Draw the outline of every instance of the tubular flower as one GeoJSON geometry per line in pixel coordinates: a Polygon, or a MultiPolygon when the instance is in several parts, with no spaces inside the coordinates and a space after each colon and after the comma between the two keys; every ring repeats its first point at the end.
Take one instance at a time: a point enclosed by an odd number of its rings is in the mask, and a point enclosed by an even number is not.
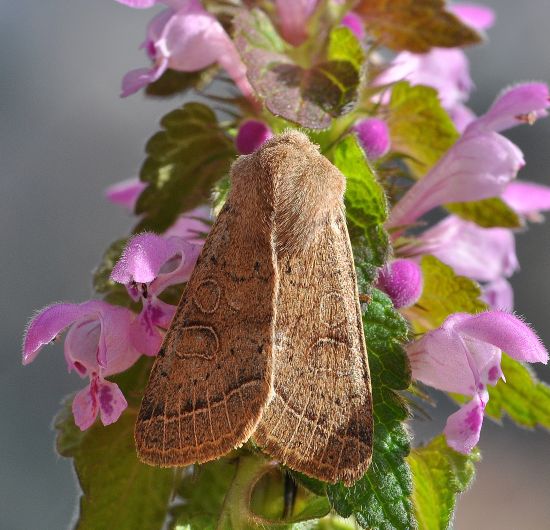
{"type": "Polygon", "coordinates": [[[447,152],[422,180],[412,186],[395,207],[390,218],[389,226],[399,226],[411,223],[430,210],[445,203],[471,201],[502,195],[507,186],[515,177],[518,171],[524,164],[523,154],[518,147],[497,132],[522,123],[531,123],[538,117],[546,116],[549,103],[547,85],[540,83],[527,83],[515,86],[503,92],[495,101],[486,114],[476,119],[469,124],[461,137],[447,152]]]}
{"type": "Polygon", "coordinates": [[[181,238],[172,236],[166,238],[153,234],[145,233],[133,237],[128,243],[120,259],[112,270],[111,279],[125,285],[131,298],[142,303],[142,311],[132,325],[132,340],[135,346],[149,356],[157,355],[163,336],[161,329],[167,329],[177,307],[164,302],[158,297],[167,287],[188,281],[201,249],[200,245],[194,245],[181,238]]]}
{"type": "MultiPolygon", "coordinates": [[[[122,81],[122,96],[124,97],[136,92],[148,84],[158,79],[169,68],[179,71],[190,72],[201,70],[215,63],[224,68],[244,95],[251,96],[252,90],[246,78],[246,69],[232,41],[217,19],[203,8],[199,0],[174,0],[166,3],[169,7],[153,18],[148,27],[146,39],[142,46],[154,64],[151,68],[141,68],[128,72],[122,81]]],[[[125,0],[121,2],[132,7],[145,8],[159,2],[125,0]]]]}
{"type": "Polygon", "coordinates": [[[54,304],[43,309],[32,319],[25,334],[23,349],[23,364],[28,364],[34,360],[43,346],[51,342],[67,328],[69,328],[64,345],[64,352],[69,371],[75,370],[80,377],[89,377],[90,381],[89,385],[75,396],[72,407],[75,422],[81,430],[88,429],[99,415],[103,424],[107,425],[116,421],[128,405],[119,387],[114,383],[106,380],[105,377],[124,371],[134,364],[141,353],[134,347],[131,338],[131,330],[134,316],[128,309],[111,305],[99,300],[92,300],[80,304],[64,303],[54,304]]]}
{"type": "Polygon", "coordinates": [[[541,222],[543,219],[541,212],[550,210],[550,187],[536,183],[523,181],[514,181],[507,186],[502,195],[502,199],[513,209],[520,215],[533,222],[541,222]]]}
{"type": "Polygon", "coordinates": [[[297,46],[301,44],[306,40],[308,36],[306,24],[316,7],[318,0],[275,0],[276,8],[279,21],[279,25],[282,36],[292,45],[297,46]]]}
{"type": "Polygon", "coordinates": [[[421,339],[409,345],[407,350],[411,363],[413,378],[440,390],[471,396],[472,400],[463,406],[448,418],[444,432],[449,446],[462,453],[469,453],[478,442],[483,419],[484,410],[489,398],[487,385],[495,385],[504,375],[501,369],[502,350],[518,361],[547,363],[548,353],[535,333],[525,324],[515,316],[504,312],[489,311],[475,315],[457,313],[448,317],[441,327],[425,334],[421,339]]]}
{"type": "Polygon", "coordinates": [[[105,191],[105,195],[107,200],[128,210],[133,211],[140,194],[147,186],[147,184],[141,181],[136,177],[134,177],[114,184],[108,187],[105,191]]]}

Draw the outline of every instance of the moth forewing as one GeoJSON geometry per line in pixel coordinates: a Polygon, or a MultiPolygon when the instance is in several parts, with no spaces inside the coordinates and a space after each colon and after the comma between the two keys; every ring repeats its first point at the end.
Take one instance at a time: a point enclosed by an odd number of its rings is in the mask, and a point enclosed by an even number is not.
{"type": "MultiPolygon", "coordinates": [[[[371,461],[373,428],[371,386],[353,258],[343,210],[344,177],[307,139],[293,132],[292,141],[284,145],[286,152],[278,157],[288,161],[286,172],[279,170],[279,178],[285,181],[285,186],[276,184],[275,188],[281,192],[298,188],[308,190],[309,200],[316,199],[312,204],[301,204],[301,210],[308,224],[307,237],[301,237],[302,227],[285,222],[285,212],[276,209],[275,232],[278,239],[293,241],[291,245],[277,244],[278,287],[275,332],[277,338],[274,350],[274,396],[263,415],[254,435],[256,442],[270,455],[292,468],[327,482],[342,481],[349,485],[365,473],[371,461]],[[282,228],[299,233],[281,233],[282,228]]],[[[276,196],[275,204],[292,202],[293,198],[276,196]]]]}
{"type": "Polygon", "coordinates": [[[147,463],[162,466],[181,466],[218,458],[245,442],[253,432],[272,391],[272,353],[276,280],[275,257],[272,239],[273,209],[269,186],[257,181],[260,173],[253,157],[241,157],[232,170],[232,188],[227,200],[206,240],[200,256],[154,364],[135,428],[135,437],[139,458],[147,463]]]}

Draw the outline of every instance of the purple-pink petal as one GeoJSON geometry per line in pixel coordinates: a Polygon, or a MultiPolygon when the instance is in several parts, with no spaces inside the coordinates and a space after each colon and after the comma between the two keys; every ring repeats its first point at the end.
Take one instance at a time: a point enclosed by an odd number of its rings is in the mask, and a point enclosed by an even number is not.
{"type": "Polygon", "coordinates": [[[23,351],[23,364],[28,364],[33,361],[42,347],[47,344],[52,342],[56,337],[75,321],[87,316],[97,314],[104,302],[92,300],[81,304],[65,303],[61,303],[53,304],[41,310],[34,316],[26,330],[24,338],[23,351]]]}
{"type": "Polygon", "coordinates": [[[357,122],[353,128],[356,134],[358,139],[369,159],[375,160],[385,155],[389,151],[391,142],[389,129],[385,121],[377,118],[367,118],[357,122]]]}
{"type": "Polygon", "coordinates": [[[460,333],[496,346],[517,360],[529,362],[540,362],[546,364],[548,359],[548,352],[538,337],[532,329],[515,315],[500,311],[487,311],[470,317],[460,322],[455,328],[460,333]]]}
{"type": "Polygon", "coordinates": [[[470,453],[477,444],[479,440],[483,420],[483,416],[486,403],[487,395],[481,396],[475,395],[471,401],[464,405],[456,412],[448,418],[444,432],[448,445],[455,450],[461,453],[466,454],[470,453]]]}
{"type": "Polygon", "coordinates": [[[410,361],[413,377],[425,384],[446,392],[453,392],[471,396],[478,390],[479,374],[476,367],[469,362],[468,353],[460,335],[447,327],[443,326],[425,334],[422,338],[407,345],[407,353],[410,361]]]}
{"type": "Polygon", "coordinates": [[[128,406],[127,402],[119,387],[114,383],[104,380],[99,382],[97,389],[98,395],[98,401],[100,417],[104,426],[109,425],[117,421],[122,413],[128,406]]]}
{"type": "Polygon", "coordinates": [[[457,3],[449,6],[448,9],[450,11],[460,18],[462,22],[478,30],[485,30],[489,28],[494,24],[495,14],[491,8],[481,5],[473,3],[457,3]]]}
{"type": "Polygon", "coordinates": [[[382,289],[392,300],[396,308],[407,307],[413,305],[419,298],[422,292],[423,284],[423,279],[421,270],[418,264],[412,260],[404,259],[396,259],[381,269],[378,281],[378,287],[382,289]]]}
{"type": "Polygon", "coordinates": [[[508,88],[501,93],[486,113],[473,122],[468,126],[467,131],[472,130],[490,130],[498,132],[523,123],[533,123],[536,119],[547,116],[548,113],[546,109],[550,106],[549,91],[548,86],[544,83],[523,83],[508,88]]]}
{"type": "Polygon", "coordinates": [[[513,289],[509,281],[504,278],[499,278],[481,287],[483,292],[482,299],[489,305],[491,309],[510,312],[514,310],[514,294],[513,289]]]}
{"type": "Polygon", "coordinates": [[[92,426],[98,414],[98,408],[97,389],[99,382],[97,376],[92,378],[89,385],[77,393],[73,400],[72,408],[75,424],[83,431],[92,426]]]}
{"type": "Polygon", "coordinates": [[[494,281],[502,277],[509,277],[519,269],[515,246],[515,238],[512,231],[504,228],[493,228],[487,229],[453,215],[452,214],[424,232],[419,237],[420,245],[415,248],[417,252],[433,255],[454,269],[457,274],[469,277],[479,281],[494,281]]]}
{"type": "Polygon", "coordinates": [[[514,181],[507,186],[502,195],[502,199],[512,208],[518,213],[532,220],[540,220],[540,212],[550,210],[550,187],[537,183],[522,181],[514,181]]]}
{"type": "Polygon", "coordinates": [[[279,21],[280,30],[283,37],[292,45],[297,46],[304,42],[307,38],[307,21],[314,11],[317,4],[318,0],[275,0],[276,8],[279,21]]]}
{"type": "Polygon", "coordinates": [[[362,40],[364,39],[366,34],[365,29],[364,23],[361,17],[356,13],[350,10],[342,19],[341,24],[345,26],[353,32],[357,39],[362,40]]]}
{"type": "Polygon", "coordinates": [[[159,0],[114,0],[119,3],[127,6],[139,9],[144,9],[152,7],[158,3],[159,3],[159,0]]]}
{"type": "Polygon", "coordinates": [[[274,135],[268,125],[261,121],[250,119],[242,123],[239,128],[237,135],[235,139],[235,144],[239,153],[246,155],[254,152],[274,135]]]}
{"type": "Polygon", "coordinates": [[[147,187],[147,183],[142,182],[137,178],[130,178],[112,185],[105,190],[105,197],[112,203],[122,207],[128,210],[133,211],[138,198],[142,192],[147,187]]]}
{"type": "Polygon", "coordinates": [[[179,216],[175,223],[164,233],[164,237],[176,236],[192,244],[202,246],[204,244],[206,236],[210,230],[212,218],[210,206],[200,206],[184,214],[179,216]]]}
{"type": "Polygon", "coordinates": [[[168,66],[168,61],[164,60],[155,66],[150,68],[140,68],[132,70],[125,75],[122,81],[121,97],[126,97],[137,92],[149,84],[159,79],[166,70],[168,66]]]}
{"type": "Polygon", "coordinates": [[[473,201],[500,195],[507,185],[515,176],[524,163],[521,151],[511,142],[499,134],[488,131],[473,131],[464,135],[442,158],[428,173],[423,179],[414,184],[396,205],[392,211],[388,225],[392,228],[410,224],[432,209],[447,203],[473,201]]]}
{"type": "Polygon", "coordinates": [[[111,277],[114,281],[124,284],[130,284],[131,282],[142,283],[150,283],[160,274],[161,270],[170,259],[183,254],[183,245],[181,241],[174,237],[165,238],[161,236],[151,233],[144,233],[137,235],[130,239],[121,257],[113,269],[111,277]]]}

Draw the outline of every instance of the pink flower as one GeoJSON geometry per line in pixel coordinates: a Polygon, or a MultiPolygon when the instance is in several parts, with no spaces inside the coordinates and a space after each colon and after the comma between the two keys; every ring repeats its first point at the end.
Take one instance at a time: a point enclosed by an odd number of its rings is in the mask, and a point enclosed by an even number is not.
{"type": "Polygon", "coordinates": [[[443,391],[472,396],[472,400],[449,417],[444,432],[450,447],[462,453],[469,453],[478,442],[483,419],[483,413],[489,397],[487,385],[495,385],[504,375],[501,369],[501,356],[503,350],[519,361],[547,363],[548,353],[535,333],[525,324],[515,316],[504,312],[489,311],[475,315],[460,313],[449,316],[441,327],[425,334],[421,339],[410,344],[407,349],[414,378],[428,385],[443,391]]]}
{"type": "Polygon", "coordinates": [[[543,220],[541,212],[550,210],[550,187],[535,183],[523,181],[514,181],[507,186],[502,195],[502,199],[519,214],[533,222],[539,222],[543,220]]]}
{"type": "Polygon", "coordinates": [[[495,101],[486,114],[472,121],[466,128],[462,136],[421,181],[412,186],[392,211],[389,225],[394,227],[408,224],[414,221],[430,210],[445,203],[472,201],[501,195],[524,163],[523,154],[515,145],[497,132],[522,123],[531,122],[537,118],[547,114],[548,100],[548,87],[541,83],[519,84],[503,92],[495,101]]]}
{"type": "Polygon", "coordinates": [[[90,428],[99,413],[103,425],[107,425],[116,421],[128,405],[117,384],[105,380],[105,377],[124,371],[134,364],[141,354],[133,345],[131,338],[131,325],[134,317],[130,311],[124,308],[113,306],[97,299],[79,304],[60,303],[49,306],[40,311],[31,321],[24,337],[23,354],[23,364],[28,364],[34,360],[43,346],[51,342],[68,327],[70,327],[64,343],[65,358],[70,372],[73,368],[81,377],[90,377],[90,384],[75,396],[73,403],[73,414],[77,425],[83,430],[90,428]]]}
{"type": "Polygon", "coordinates": [[[357,39],[361,41],[365,38],[365,33],[366,35],[364,24],[362,19],[359,15],[352,11],[349,11],[342,19],[341,24],[351,30],[354,34],[357,39]]]}
{"type": "Polygon", "coordinates": [[[390,134],[388,126],[383,120],[375,118],[369,118],[358,121],[353,128],[356,133],[359,140],[369,159],[375,160],[387,154],[390,148],[390,134]]]}
{"type": "Polygon", "coordinates": [[[468,130],[428,173],[423,179],[413,185],[395,206],[391,214],[388,226],[397,227],[410,224],[432,209],[447,203],[473,201],[500,195],[524,164],[522,153],[514,144],[499,134],[488,131],[468,134],[468,130]]]}
{"type": "Polygon", "coordinates": [[[307,27],[307,22],[316,7],[318,0],[275,0],[276,8],[279,21],[279,25],[282,36],[292,45],[297,46],[303,43],[308,38],[307,27]]]}
{"type": "MultiPolygon", "coordinates": [[[[467,117],[474,115],[464,104],[468,99],[474,85],[470,75],[469,62],[464,52],[458,48],[434,48],[427,53],[423,54],[416,54],[404,51],[398,54],[394,59],[388,69],[376,79],[375,84],[383,85],[405,80],[409,81],[413,85],[423,85],[432,87],[436,89],[443,107],[450,113],[460,131],[465,127],[467,117]]],[[[479,30],[485,30],[493,24],[494,14],[490,8],[473,4],[454,4],[448,8],[465,23],[479,30]]]]}
{"type": "Polygon", "coordinates": [[[460,18],[462,22],[478,30],[486,30],[493,26],[495,19],[495,15],[493,10],[485,6],[473,3],[455,3],[448,6],[448,10],[450,11],[460,18]]]}
{"type": "Polygon", "coordinates": [[[147,184],[139,180],[139,178],[135,177],[117,183],[108,187],[105,191],[106,198],[112,203],[123,207],[128,210],[133,211],[136,203],[141,193],[147,186],[147,184]]]}
{"type": "Polygon", "coordinates": [[[245,121],[240,126],[235,141],[237,149],[240,154],[250,154],[257,150],[261,145],[273,136],[271,129],[264,122],[250,119],[245,121]]]}
{"type": "Polygon", "coordinates": [[[502,277],[485,284],[482,288],[483,293],[481,298],[493,309],[505,311],[513,311],[514,305],[514,296],[513,289],[509,281],[502,277]]]}
{"type": "Polygon", "coordinates": [[[128,243],[120,259],[112,270],[111,278],[116,282],[125,284],[129,294],[133,300],[142,302],[142,311],[133,324],[131,337],[133,344],[147,355],[153,356],[157,354],[162,342],[163,334],[159,328],[167,329],[177,308],[158,299],[158,295],[169,286],[185,282],[189,279],[201,249],[200,245],[193,245],[181,238],[172,236],[166,238],[150,233],[145,233],[133,237],[128,243]]]}
{"type": "Polygon", "coordinates": [[[392,300],[396,308],[408,307],[416,303],[422,294],[423,284],[422,272],[418,264],[412,260],[404,259],[398,259],[391,262],[381,269],[378,281],[378,287],[384,291],[392,300]]]}
{"type": "MultiPolygon", "coordinates": [[[[122,96],[124,97],[136,92],[148,84],[158,79],[169,68],[179,71],[188,72],[197,71],[216,63],[223,67],[246,96],[252,95],[252,90],[246,78],[246,70],[232,41],[217,19],[203,8],[199,0],[173,0],[167,3],[170,7],[153,18],[148,27],[146,41],[142,44],[154,64],[152,68],[142,68],[131,71],[124,77],[122,85],[122,96]]],[[[157,2],[132,0],[121,2],[134,7],[148,7],[157,2]]]]}
{"type": "Polygon", "coordinates": [[[450,215],[420,235],[418,246],[413,247],[416,252],[433,255],[454,269],[457,274],[469,277],[478,281],[491,282],[503,277],[509,277],[519,269],[516,253],[514,236],[511,230],[500,228],[482,228],[474,223],[463,220],[456,216],[450,215]]]}
{"type": "Polygon", "coordinates": [[[209,206],[200,206],[179,216],[175,222],[163,235],[164,237],[175,236],[180,238],[194,245],[203,247],[206,236],[210,230],[212,221],[211,210],[209,206]]]}

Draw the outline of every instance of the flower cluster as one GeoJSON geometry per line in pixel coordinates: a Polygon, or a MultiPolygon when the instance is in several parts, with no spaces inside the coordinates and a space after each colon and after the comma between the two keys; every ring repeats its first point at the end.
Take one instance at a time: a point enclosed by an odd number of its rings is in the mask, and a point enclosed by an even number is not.
{"type": "MultiPolygon", "coordinates": [[[[448,315],[442,326],[427,331],[406,346],[414,379],[439,390],[472,398],[449,418],[444,432],[449,446],[466,454],[478,443],[490,386],[506,378],[500,366],[503,352],[522,362],[546,362],[548,354],[532,330],[513,314],[513,291],[508,279],[520,268],[515,249],[515,229],[504,226],[483,226],[472,217],[449,214],[430,227],[424,216],[446,205],[494,199],[523,223],[541,220],[541,213],[550,209],[550,186],[514,180],[525,163],[522,151],[502,133],[516,125],[531,124],[548,114],[549,94],[547,84],[536,82],[517,84],[503,91],[484,115],[476,116],[466,104],[473,87],[468,60],[461,47],[432,47],[426,54],[400,50],[387,64],[376,52],[367,56],[376,75],[367,80],[368,89],[353,110],[341,108],[335,116],[348,112],[347,117],[316,137],[325,143],[327,153],[342,136],[353,135],[364,150],[366,164],[378,173],[388,193],[391,210],[385,226],[394,245],[393,259],[381,266],[376,286],[387,294],[414,326],[415,310],[425,286],[420,262],[424,255],[434,256],[460,274],[480,283],[488,310],[474,315],[458,312],[448,315]],[[395,84],[405,81],[411,86],[428,86],[436,91],[442,113],[446,112],[457,139],[422,175],[405,171],[406,183],[413,176],[417,180],[395,191],[392,180],[410,161],[394,148],[391,99],[395,84]]],[[[23,363],[31,363],[42,347],[66,330],[65,356],[69,369],[90,380],[88,386],[74,397],[73,410],[76,423],[83,431],[92,425],[98,414],[105,425],[116,421],[128,405],[117,384],[106,379],[127,369],[142,355],[155,356],[176,309],[164,299],[168,288],[189,280],[210,226],[211,206],[205,202],[189,212],[182,208],[172,225],[158,234],[146,232],[132,236],[111,272],[110,280],[126,287],[127,308],[99,300],[55,304],[40,311],[32,320],[24,338],[23,363]]],[[[270,52],[278,60],[286,52],[281,87],[271,87],[254,77],[259,69],[233,35],[225,13],[209,10],[198,0],[117,0],[130,7],[142,9],[164,4],[164,8],[150,20],[142,46],[151,65],[128,72],[122,80],[122,96],[128,96],[163,78],[169,71],[183,73],[202,72],[209,68],[223,68],[242,97],[234,99],[234,120],[220,127],[224,139],[230,138],[224,153],[250,155],[274,134],[300,121],[299,111],[292,122],[270,113],[269,98],[290,113],[294,105],[284,103],[288,88],[305,85],[314,74],[320,78],[325,68],[332,80],[331,57],[297,83],[294,77],[305,71],[306,58],[315,60],[313,29],[331,17],[317,17],[324,4],[313,0],[276,0],[269,12],[274,33],[260,42],[278,42],[270,52]]],[[[334,2],[335,24],[356,40],[357,56],[370,46],[369,28],[359,10],[346,12],[341,2],[334,2]]],[[[139,197],[149,192],[153,184],[133,178],[108,188],[107,199],[133,212],[139,197]]],[[[470,4],[454,4],[449,8],[463,25],[479,32],[489,29],[495,20],[491,9],[470,4]]],[[[197,129],[194,122],[178,125],[157,137],[173,143],[160,156],[177,151],[197,129]]],[[[312,92],[297,105],[309,117],[327,114],[331,99],[312,92]],[[317,97],[321,102],[314,113],[309,106],[317,97]]],[[[191,161],[177,160],[169,164],[155,185],[161,189],[178,167],[191,161]]],[[[216,206],[224,199],[224,185],[215,188],[216,206]]]]}

